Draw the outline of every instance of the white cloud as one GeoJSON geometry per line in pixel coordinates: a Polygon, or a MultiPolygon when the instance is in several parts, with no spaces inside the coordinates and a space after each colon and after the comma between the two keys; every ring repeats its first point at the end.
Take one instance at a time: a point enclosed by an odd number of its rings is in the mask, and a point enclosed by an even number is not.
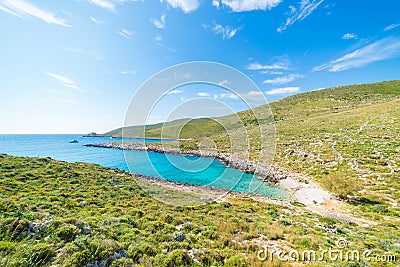
{"type": "Polygon", "coordinates": [[[301,21],[308,17],[324,0],[302,0],[300,3],[300,7],[297,9],[292,6],[290,7],[291,11],[289,13],[289,17],[285,20],[287,21],[276,30],[279,32],[283,32],[287,27],[292,25],[299,21],[301,21]]]}
{"type": "Polygon", "coordinates": [[[2,6],[0,6],[0,10],[6,12],[10,14],[18,17],[22,19],[24,18],[20,15],[14,12],[9,9],[6,8],[2,6]]]}
{"type": "Polygon", "coordinates": [[[204,92],[201,92],[197,93],[197,96],[203,97],[207,97],[210,96],[208,93],[204,92]]]}
{"type": "Polygon", "coordinates": [[[59,82],[64,86],[78,91],[83,91],[78,86],[76,82],[68,78],[67,77],[52,73],[46,72],[44,73],[51,77],[55,79],[59,82]]]}
{"type": "Polygon", "coordinates": [[[103,56],[96,50],[95,49],[87,50],[79,48],[73,48],[65,46],[61,46],[61,48],[68,52],[75,53],[86,54],[97,60],[104,60],[107,59],[103,56]]]}
{"type": "Polygon", "coordinates": [[[162,40],[162,37],[159,35],[158,34],[155,38],[156,41],[159,42],[162,40]]]}
{"type": "Polygon", "coordinates": [[[96,50],[94,49],[90,50],[89,49],[88,53],[91,57],[97,60],[103,60],[107,59],[96,50]]]}
{"type": "Polygon", "coordinates": [[[166,24],[166,15],[164,14],[162,15],[161,16],[159,20],[157,19],[151,19],[151,21],[155,27],[160,28],[158,29],[162,29],[165,28],[166,24]]]}
{"type": "Polygon", "coordinates": [[[289,74],[289,75],[277,77],[273,79],[269,79],[264,81],[263,83],[266,84],[283,84],[291,82],[299,78],[303,77],[302,75],[296,74],[289,74]]]}
{"type": "Polygon", "coordinates": [[[269,70],[264,70],[259,73],[263,74],[278,75],[282,75],[285,73],[281,71],[269,70]]]}
{"type": "Polygon", "coordinates": [[[364,46],[335,60],[323,65],[317,66],[313,68],[314,71],[318,71],[327,70],[331,72],[337,72],[346,70],[354,68],[359,68],[371,63],[396,57],[400,56],[400,38],[388,37],[364,46]]]}
{"type": "Polygon", "coordinates": [[[347,40],[358,39],[358,36],[354,33],[347,33],[343,35],[342,38],[343,39],[347,40]]]}
{"type": "Polygon", "coordinates": [[[231,83],[227,80],[224,80],[220,82],[217,84],[221,86],[229,85],[231,83]]]}
{"type": "Polygon", "coordinates": [[[103,25],[103,21],[101,21],[95,18],[90,16],[90,18],[95,24],[99,25],[103,25]]]}
{"type": "Polygon", "coordinates": [[[262,95],[262,92],[260,91],[250,91],[246,94],[249,96],[258,96],[262,95]]]}
{"type": "Polygon", "coordinates": [[[214,95],[214,98],[225,98],[234,99],[238,99],[240,98],[236,95],[232,93],[222,93],[218,95],[214,95]],[[215,97],[216,96],[218,97],[215,97]]]}
{"type": "MultiPolygon", "coordinates": [[[[279,5],[282,1],[283,0],[222,0],[222,4],[229,7],[234,12],[243,12],[257,10],[269,10],[279,5]]],[[[214,4],[214,0],[213,2],[213,6],[214,4]]]]}
{"type": "Polygon", "coordinates": [[[134,70],[127,70],[123,71],[120,71],[120,73],[126,75],[130,75],[128,74],[132,75],[136,74],[136,71],[134,70]]]}
{"type": "Polygon", "coordinates": [[[166,94],[179,94],[184,92],[181,90],[175,89],[170,91],[166,94]]]}
{"type": "Polygon", "coordinates": [[[122,30],[118,31],[118,35],[119,34],[124,37],[128,39],[131,38],[134,33],[129,31],[125,29],[120,29],[122,30]]]}
{"type": "Polygon", "coordinates": [[[41,9],[34,5],[28,2],[21,0],[3,0],[0,6],[0,10],[4,11],[17,17],[22,18],[27,15],[38,18],[50,24],[54,24],[63,26],[67,27],[71,27],[64,19],[56,17],[54,14],[41,9]]]}
{"type": "Polygon", "coordinates": [[[212,0],[212,5],[218,9],[220,6],[220,4],[218,0],[212,0]]]}
{"type": "Polygon", "coordinates": [[[276,63],[269,65],[263,65],[257,62],[253,63],[251,63],[245,67],[249,70],[288,70],[289,68],[289,63],[287,62],[282,62],[276,63]]]}
{"type": "Polygon", "coordinates": [[[87,0],[91,3],[100,7],[108,10],[115,13],[116,11],[115,6],[111,1],[103,0],[87,0]]]}
{"type": "MultiPolygon", "coordinates": [[[[198,1],[196,0],[166,0],[167,3],[174,8],[180,8],[185,13],[189,13],[197,9],[199,6],[200,5],[198,1]]],[[[162,0],[161,1],[162,3],[162,0]]]]}
{"type": "Polygon", "coordinates": [[[400,24],[390,24],[392,25],[388,25],[388,26],[384,28],[384,31],[389,31],[394,29],[400,26],[400,24]]]}
{"type": "Polygon", "coordinates": [[[220,24],[213,22],[215,24],[211,27],[210,25],[204,25],[202,26],[206,29],[211,29],[211,30],[214,34],[215,35],[221,35],[223,39],[228,39],[228,40],[235,36],[236,34],[241,28],[237,28],[230,26],[224,26],[220,24]]]}
{"type": "Polygon", "coordinates": [[[265,92],[265,94],[269,95],[273,95],[284,94],[298,92],[300,89],[300,87],[286,87],[282,88],[276,88],[265,92]]]}

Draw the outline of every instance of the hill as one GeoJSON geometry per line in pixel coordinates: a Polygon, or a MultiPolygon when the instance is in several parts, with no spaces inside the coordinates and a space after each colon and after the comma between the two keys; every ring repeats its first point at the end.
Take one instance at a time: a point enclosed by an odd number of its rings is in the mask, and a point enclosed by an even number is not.
{"type": "MultiPolygon", "coordinates": [[[[315,91],[288,97],[270,104],[275,120],[267,113],[260,122],[261,126],[272,125],[276,127],[276,151],[273,165],[301,175],[304,182],[316,182],[346,201],[340,209],[350,218],[358,217],[357,221],[348,220],[329,210],[329,216],[318,215],[297,202],[272,203],[265,200],[229,194],[220,202],[194,207],[175,207],[156,200],[144,192],[134,179],[142,179],[117,169],[110,169],[91,164],[58,162],[49,158],[25,158],[0,155],[0,266],[238,266],[397,266],[400,255],[400,212],[399,208],[400,148],[400,80],[373,84],[348,86],[315,91]],[[272,250],[294,251],[302,255],[315,250],[317,259],[279,260],[277,254],[261,262],[257,257],[265,246],[272,250]],[[339,250],[346,257],[360,254],[360,259],[328,258],[327,250],[337,256],[339,250]]],[[[166,124],[171,136],[182,128],[179,137],[193,139],[163,144],[197,149],[205,138],[211,138],[220,152],[230,152],[230,144],[223,125],[231,130],[239,128],[232,115],[221,118],[173,121],[166,124]]],[[[239,112],[251,140],[250,157],[255,161],[259,156],[259,127],[251,111],[239,112]]],[[[166,194],[177,199],[193,200],[200,189],[187,192],[180,189],[166,194]]],[[[146,126],[147,137],[160,137],[162,124],[146,126]]],[[[154,193],[165,193],[165,187],[149,183],[148,188],[154,193]]],[[[129,127],[126,131],[133,136],[140,134],[137,127],[129,127]]],[[[110,133],[117,135],[121,133],[121,128],[110,133]]],[[[322,205],[322,209],[331,209],[322,205]]]]}
{"type": "MultiPolygon", "coordinates": [[[[259,125],[274,124],[276,131],[276,150],[274,164],[290,171],[299,173],[319,182],[323,187],[345,199],[351,196],[377,202],[383,205],[382,209],[389,209],[399,213],[398,205],[400,198],[399,190],[400,158],[400,80],[369,84],[345,86],[314,91],[287,97],[269,104],[275,120],[267,114],[258,124],[251,110],[244,111],[237,114],[242,120],[251,139],[250,158],[256,161],[259,157],[259,125]]],[[[193,138],[193,140],[179,142],[179,147],[187,149],[197,149],[200,142],[206,137],[212,139],[220,152],[231,152],[229,139],[223,126],[233,129],[240,126],[235,124],[234,115],[218,118],[184,120],[168,122],[163,130],[163,137],[193,138]]],[[[146,126],[146,137],[160,137],[162,124],[146,126]]],[[[127,137],[136,127],[128,127],[123,131],[127,137]]],[[[106,133],[121,136],[121,128],[112,132],[106,133]]],[[[255,109],[262,110],[266,108],[262,106],[255,109]]]]}

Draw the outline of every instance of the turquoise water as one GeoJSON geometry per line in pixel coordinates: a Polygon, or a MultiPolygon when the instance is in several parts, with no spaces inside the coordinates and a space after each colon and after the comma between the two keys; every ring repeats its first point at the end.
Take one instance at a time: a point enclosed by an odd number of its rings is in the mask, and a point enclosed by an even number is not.
{"type": "MultiPolygon", "coordinates": [[[[232,168],[227,168],[224,164],[217,160],[206,158],[189,156],[169,155],[151,152],[139,151],[124,151],[115,149],[111,149],[90,147],[85,147],[84,144],[122,141],[121,139],[105,137],[83,137],[80,135],[0,135],[0,153],[8,154],[18,156],[41,157],[50,157],[54,159],[72,162],[81,162],[94,163],[107,167],[116,168],[158,178],[176,182],[182,182],[195,185],[206,186],[211,186],[217,188],[223,188],[238,192],[258,193],[259,194],[276,198],[285,198],[286,195],[284,190],[261,181],[254,175],[248,174],[232,168]],[[80,143],[68,143],[74,139],[78,140],[80,143]]],[[[158,142],[161,140],[154,140],[150,139],[145,142],[158,142]]],[[[129,141],[144,141],[141,139],[132,139],[129,141]]]]}

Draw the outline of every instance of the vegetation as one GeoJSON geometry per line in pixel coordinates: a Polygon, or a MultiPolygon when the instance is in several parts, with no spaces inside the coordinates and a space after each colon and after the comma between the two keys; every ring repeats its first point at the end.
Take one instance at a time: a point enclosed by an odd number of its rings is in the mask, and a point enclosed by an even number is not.
{"type": "MultiPolygon", "coordinates": [[[[238,113],[244,125],[237,125],[236,115],[232,115],[220,118],[208,119],[193,120],[186,124],[187,120],[170,122],[163,131],[163,137],[193,138],[193,140],[181,140],[178,145],[184,149],[197,149],[204,138],[211,138],[219,152],[232,152],[226,130],[242,127],[243,132],[246,131],[251,139],[250,144],[250,159],[257,161],[260,157],[260,128],[273,122],[276,130],[276,149],[274,165],[305,175],[318,182],[326,189],[336,194],[341,198],[355,201],[359,198],[364,198],[381,203],[394,213],[400,216],[397,204],[400,200],[400,189],[399,185],[400,173],[400,81],[391,81],[371,84],[347,86],[320,90],[291,96],[270,104],[275,121],[268,116],[268,108],[261,106],[254,111],[249,110],[238,113]],[[253,112],[258,114],[267,113],[258,123],[253,112]]],[[[151,126],[152,132],[145,132],[152,137],[160,137],[162,124],[151,126]]],[[[121,135],[123,130],[119,129],[112,132],[117,135],[121,135]]],[[[129,136],[130,126],[124,132],[125,136],[129,136]]]]}
{"type": "MultiPolygon", "coordinates": [[[[285,266],[295,262],[279,260],[276,256],[273,260],[260,261],[256,255],[262,248],[305,251],[315,249],[320,257],[322,250],[337,249],[337,240],[346,239],[348,249],[362,252],[367,249],[374,255],[396,256],[400,260],[399,192],[400,158],[400,80],[375,84],[350,86],[315,91],[286,98],[270,104],[275,120],[267,112],[260,122],[261,126],[274,124],[276,131],[276,152],[274,164],[290,171],[299,173],[306,179],[314,180],[339,197],[348,201],[344,208],[350,218],[323,217],[309,211],[299,203],[273,204],[246,198],[227,197],[223,202],[193,207],[176,207],[159,202],[147,195],[138,185],[133,176],[117,169],[109,169],[90,164],[58,162],[48,158],[20,158],[0,154],[0,266],[235,266],[285,266]],[[361,217],[361,223],[353,223],[349,216],[361,217]]],[[[146,126],[146,137],[167,137],[193,138],[163,145],[177,145],[185,149],[198,148],[207,145],[206,138],[219,152],[232,152],[226,130],[238,129],[237,120],[231,115],[222,118],[174,121],[166,124],[167,131],[160,125],[146,126]]],[[[238,113],[250,138],[250,159],[257,160],[260,156],[259,124],[250,110],[238,113]]],[[[316,266],[396,266],[395,262],[387,260],[383,262],[372,257],[370,262],[361,257],[360,261],[329,260],[326,256],[322,262],[305,261],[301,264],[316,266]]],[[[133,136],[141,136],[140,128],[131,127],[123,130],[133,136]]],[[[121,135],[121,128],[106,134],[121,135]]],[[[258,107],[255,112],[267,111],[266,107],[258,107]]],[[[176,191],[174,197],[179,198],[183,193],[176,191]]],[[[152,190],[164,190],[155,186],[152,190]]]]}
{"type": "MultiPolygon", "coordinates": [[[[324,249],[337,249],[336,240],[345,239],[352,250],[371,250],[373,254],[399,255],[399,226],[388,221],[382,221],[372,226],[361,226],[348,221],[322,217],[296,205],[277,205],[244,198],[227,197],[224,202],[186,208],[167,205],[152,198],[138,187],[133,176],[117,169],[109,169],[92,164],[59,162],[48,158],[24,158],[0,155],[0,266],[185,266],[284,266],[294,262],[279,261],[279,259],[260,261],[256,255],[265,246],[287,250],[294,249],[301,251],[314,249],[319,253],[324,249]]],[[[330,261],[327,257],[324,262],[307,262],[312,266],[347,265],[347,261],[330,261]]],[[[383,207],[370,212],[390,215],[383,207]]],[[[382,266],[382,262],[370,261],[370,266],[382,266]]],[[[394,262],[385,262],[387,266],[394,266],[394,262]]]]}

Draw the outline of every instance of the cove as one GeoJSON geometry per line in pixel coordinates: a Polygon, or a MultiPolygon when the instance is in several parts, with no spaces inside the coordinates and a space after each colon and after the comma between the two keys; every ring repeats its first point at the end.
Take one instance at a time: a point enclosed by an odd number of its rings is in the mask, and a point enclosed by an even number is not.
{"type": "MultiPolygon", "coordinates": [[[[186,183],[194,185],[228,189],[237,192],[254,193],[278,199],[285,199],[287,195],[285,190],[258,179],[256,175],[245,173],[233,168],[226,167],[223,163],[216,159],[192,156],[172,155],[160,153],[143,151],[125,151],[114,149],[91,147],[83,146],[90,143],[120,142],[123,139],[104,137],[82,137],[82,135],[0,135],[0,153],[10,154],[16,156],[41,157],[50,157],[57,160],[61,160],[69,162],[82,162],[98,164],[105,167],[117,168],[143,175],[180,183],[186,183]],[[77,140],[79,143],[68,143],[72,140],[77,140]]],[[[150,139],[145,142],[160,142],[160,140],[154,139],[150,139]]],[[[133,139],[129,141],[143,141],[143,139],[133,139]]],[[[167,142],[171,140],[163,140],[163,142],[167,142]]]]}

